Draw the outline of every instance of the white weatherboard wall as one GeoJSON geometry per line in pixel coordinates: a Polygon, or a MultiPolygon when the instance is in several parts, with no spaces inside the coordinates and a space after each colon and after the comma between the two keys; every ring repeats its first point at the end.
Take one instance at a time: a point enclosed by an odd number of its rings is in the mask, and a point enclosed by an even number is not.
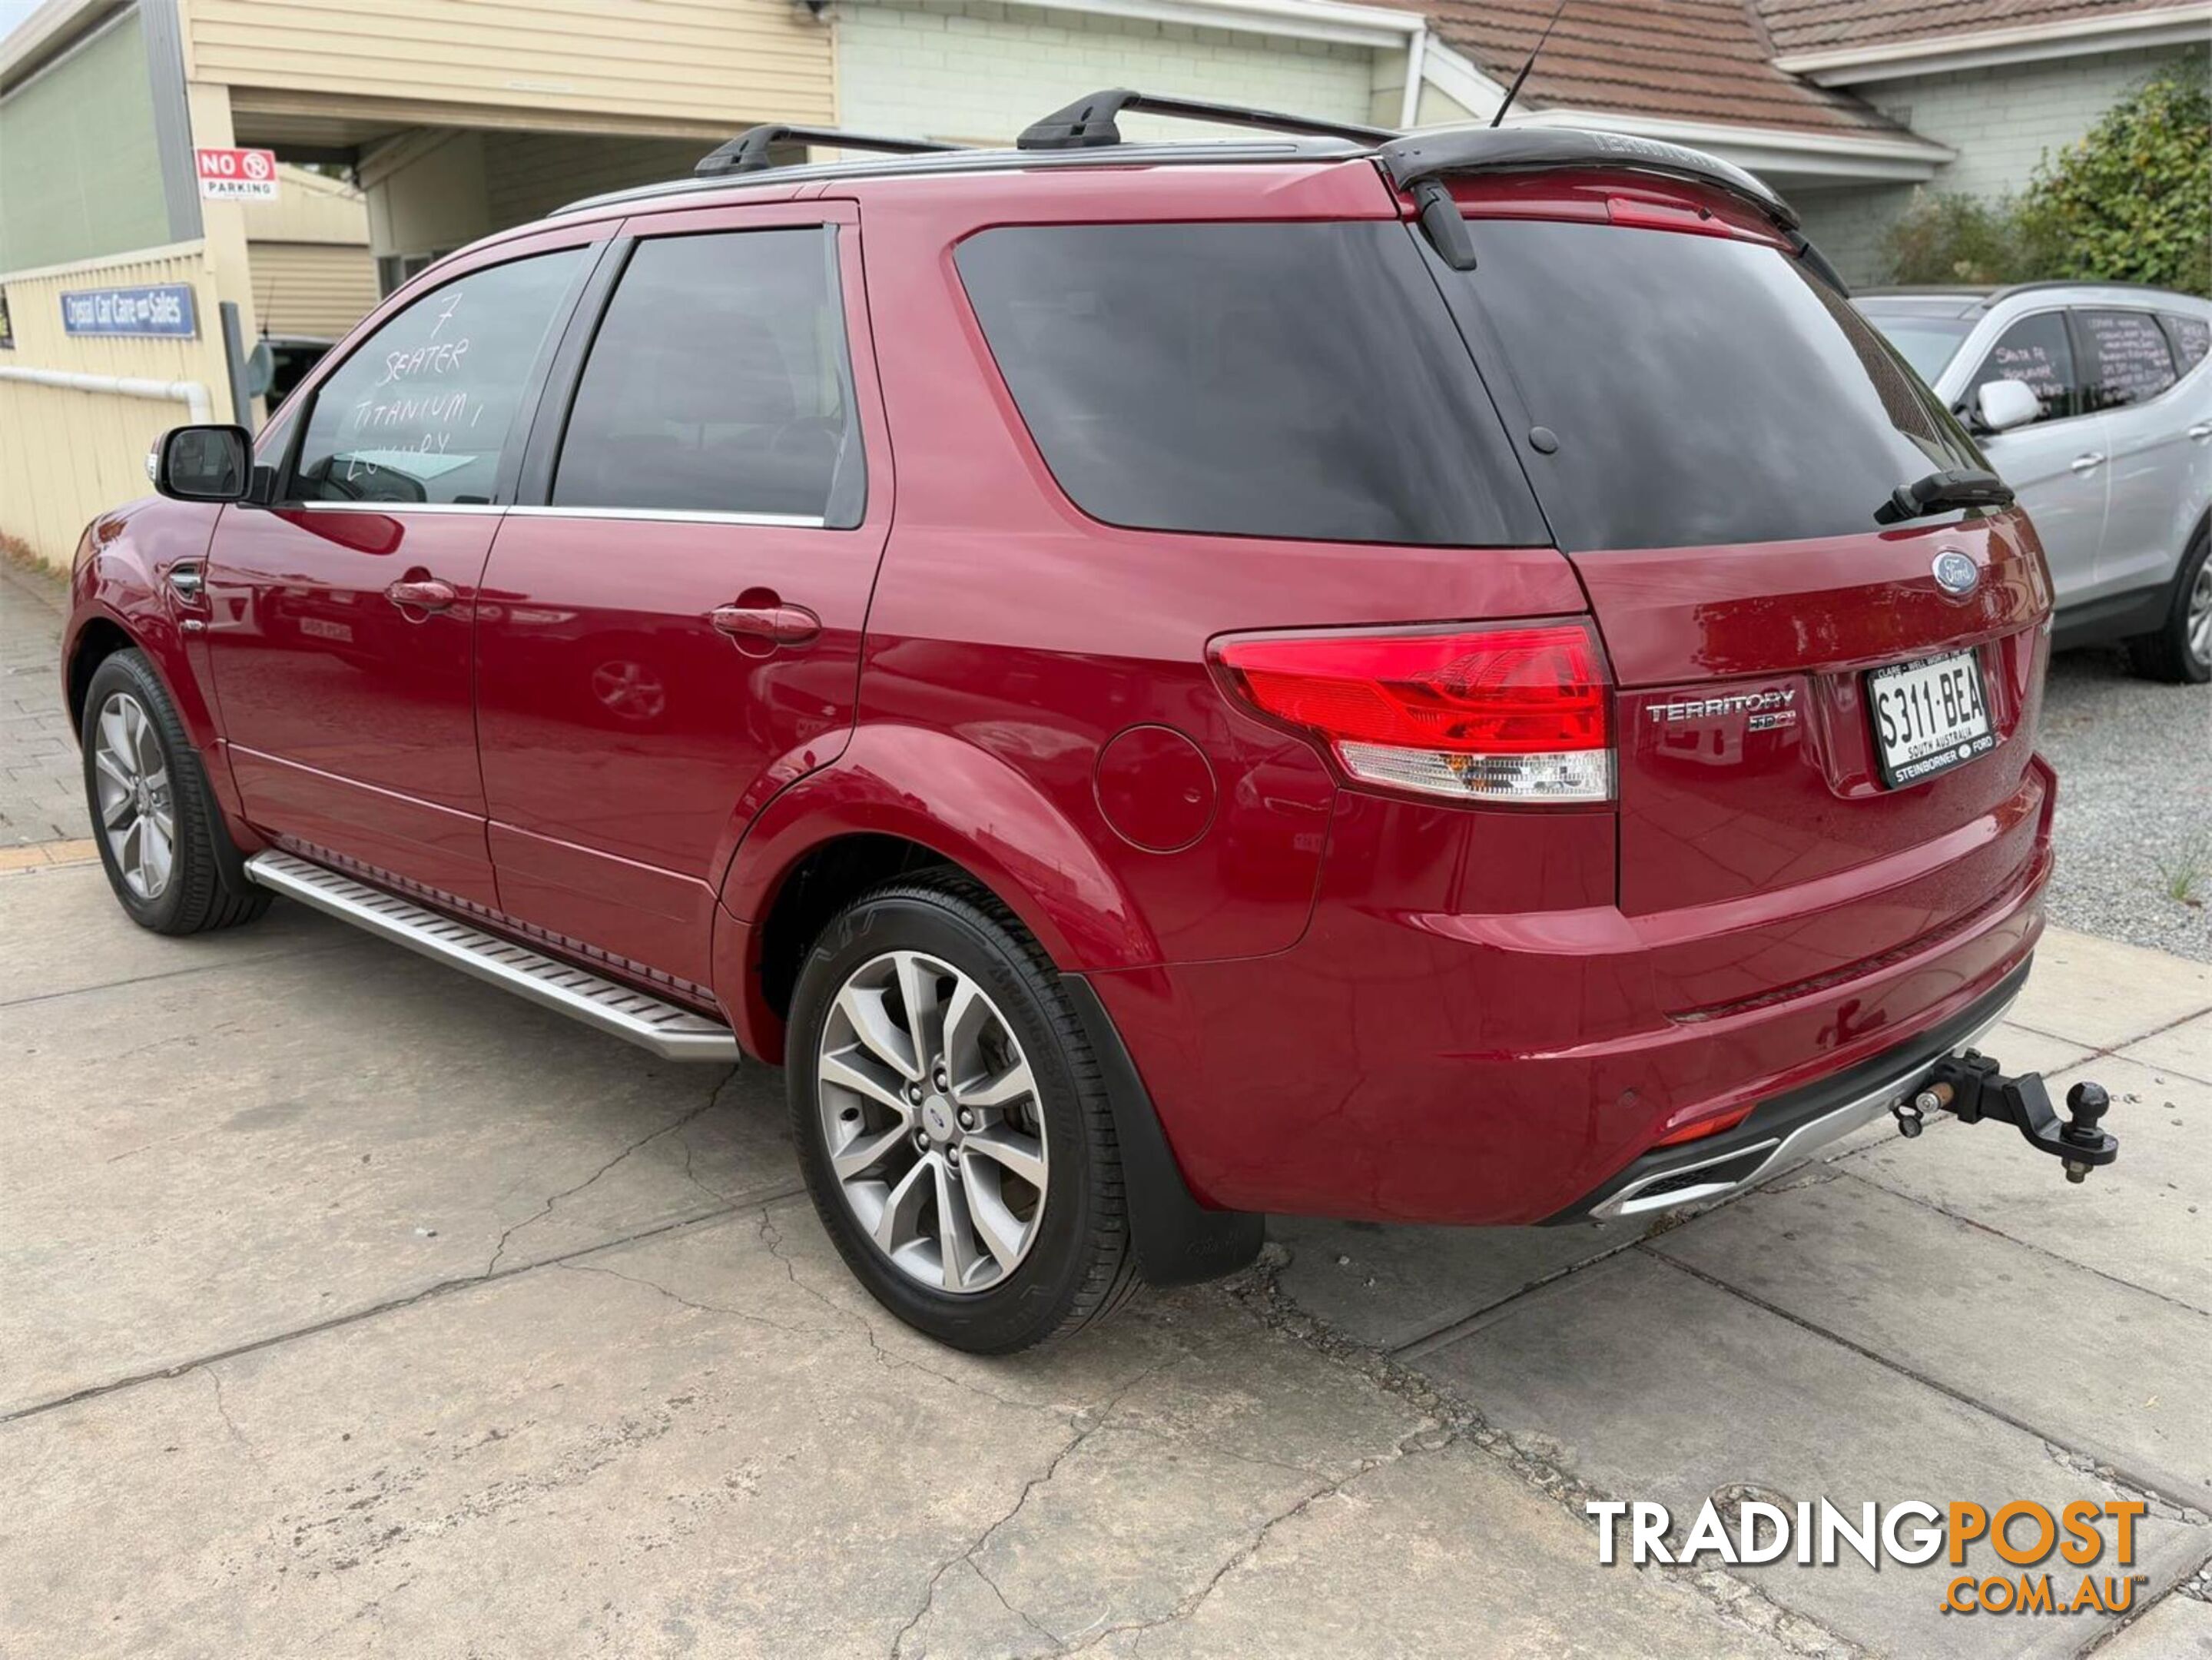
{"type": "MultiPolygon", "coordinates": [[[[1025,125],[1087,92],[1120,86],[1358,122],[1370,119],[1379,53],[1369,48],[971,0],[964,3],[915,3],[914,0],[846,0],[836,14],[840,125],[856,131],[970,141],[1009,142],[1025,125]]],[[[1130,117],[1124,127],[1133,137],[1183,131],[1229,137],[1229,131],[1130,117]]]]}
{"type": "MultiPolygon", "coordinates": [[[[2024,189],[2043,157],[2081,139],[2108,109],[2137,85],[2163,70],[2202,82],[2212,68],[2205,48],[2154,49],[2047,60],[1871,83],[1856,89],[1862,97],[1919,135],[1956,149],[1959,160],[1939,168],[1926,189],[1995,197],[2024,189]]],[[[1881,234],[1911,199],[1913,186],[1899,185],[1791,193],[1809,234],[1850,282],[1871,282],[1881,277],[1881,234]]]]}

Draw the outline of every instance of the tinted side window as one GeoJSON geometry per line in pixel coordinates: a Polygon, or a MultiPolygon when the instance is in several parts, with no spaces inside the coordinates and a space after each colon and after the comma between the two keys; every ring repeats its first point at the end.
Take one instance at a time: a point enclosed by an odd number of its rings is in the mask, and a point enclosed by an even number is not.
{"type": "Polygon", "coordinates": [[[2124,407],[2156,397],[2172,386],[2178,378],[2165,334],[2150,313],[2080,311],[2075,313],[2082,330],[2087,358],[2082,380],[2089,409],[2100,410],[2124,407]]]}
{"type": "Polygon", "coordinates": [[[1959,408],[1970,412],[1976,407],[1976,397],[1982,386],[2004,378],[2021,380],[2036,392],[2042,407],[2038,421],[2062,418],[2080,412],[2072,349],[2063,312],[2050,312],[2025,318],[2011,325],[1999,339],[1966,388],[1959,408]]]}
{"type": "Polygon", "coordinates": [[[586,362],[563,439],[550,500],[557,506],[667,512],[711,512],[805,517],[850,526],[861,518],[861,442],[855,421],[832,228],[805,228],[656,239],[640,243],[621,277],[586,362]]]}
{"type": "Polygon", "coordinates": [[[1112,524],[1141,528],[1310,539],[1479,546],[1537,544],[1549,539],[1471,361],[1401,225],[1383,223],[1065,226],[988,230],[960,245],[956,261],[994,356],[1034,440],[1062,490],[1085,513],[1112,524]]]}
{"type": "Polygon", "coordinates": [[[2212,321],[2198,317],[2173,313],[2162,313],[2161,318],[2172,347],[2180,374],[2186,374],[2212,351],[2212,321]]]}
{"type": "Polygon", "coordinates": [[[307,421],[291,493],[295,500],[438,504],[491,501],[502,448],[516,420],[536,362],[586,251],[580,248],[537,256],[462,276],[412,302],[363,342],[320,387],[307,421]]]}

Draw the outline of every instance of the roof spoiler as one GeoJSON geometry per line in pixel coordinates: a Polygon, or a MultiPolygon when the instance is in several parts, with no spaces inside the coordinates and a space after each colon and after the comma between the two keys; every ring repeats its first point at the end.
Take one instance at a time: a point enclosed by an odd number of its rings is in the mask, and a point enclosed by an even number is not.
{"type": "Polygon", "coordinates": [[[1441,181],[1448,175],[1602,166],[1656,174],[1715,187],[1742,202],[1773,223],[1807,267],[1839,293],[1849,294],[1841,277],[1803,234],[1796,213],[1781,196],[1747,170],[1700,150],[1632,135],[1591,130],[1521,127],[1492,129],[1453,129],[1412,135],[1383,143],[1375,158],[1395,188],[1414,196],[1424,231],[1445,260],[1458,269],[1472,269],[1475,253],[1463,221],[1441,181]]]}

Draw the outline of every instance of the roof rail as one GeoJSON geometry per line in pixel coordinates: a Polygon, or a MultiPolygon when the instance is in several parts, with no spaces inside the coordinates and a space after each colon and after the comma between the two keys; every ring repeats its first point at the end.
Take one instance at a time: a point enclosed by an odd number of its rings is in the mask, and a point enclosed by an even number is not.
{"type": "Polygon", "coordinates": [[[956,151],[962,146],[923,139],[856,133],[832,128],[774,124],[754,126],[715,149],[694,165],[695,175],[709,178],[763,171],[776,165],[770,158],[771,147],[793,143],[825,146],[892,155],[913,155],[956,151]]]}
{"type": "Polygon", "coordinates": [[[1395,130],[1287,114],[1202,100],[1154,95],[1127,88],[1112,88],[1088,94],[1025,128],[1016,143],[1021,151],[1053,151],[1108,147],[1123,142],[1115,117],[1126,111],[1310,137],[1345,139],[1361,143],[1381,143],[1400,137],[1395,130]]]}

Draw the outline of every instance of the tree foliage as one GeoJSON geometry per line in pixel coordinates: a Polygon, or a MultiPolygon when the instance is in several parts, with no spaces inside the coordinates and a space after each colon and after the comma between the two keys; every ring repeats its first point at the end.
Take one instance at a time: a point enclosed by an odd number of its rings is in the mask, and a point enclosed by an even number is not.
{"type": "Polygon", "coordinates": [[[1921,192],[1884,235],[1884,252],[1895,282],[1986,284],[2039,278],[2131,281],[2212,296],[2212,94],[2199,82],[2164,76],[2141,86],[2112,107],[2081,140],[2043,161],[2021,196],[1985,199],[1962,193],[1921,192]]]}

